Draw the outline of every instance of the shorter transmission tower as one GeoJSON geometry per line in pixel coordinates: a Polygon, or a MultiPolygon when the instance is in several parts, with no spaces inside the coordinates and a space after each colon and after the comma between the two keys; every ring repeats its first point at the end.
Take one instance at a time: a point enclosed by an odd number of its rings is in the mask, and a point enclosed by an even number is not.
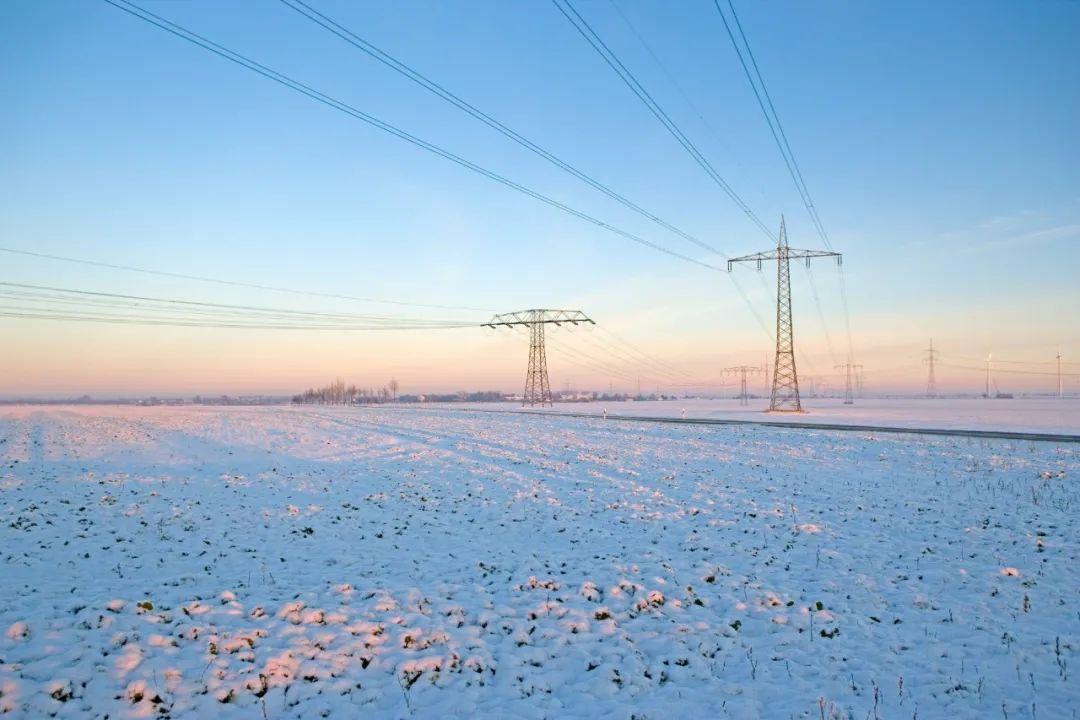
{"type": "Polygon", "coordinates": [[[937,390],[935,374],[935,363],[940,352],[935,350],[933,346],[933,342],[931,337],[929,348],[924,351],[927,357],[923,360],[928,364],[928,376],[926,397],[931,398],[937,398],[937,390]]]}
{"type": "Polygon", "coordinates": [[[522,402],[522,406],[552,406],[552,401],[547,366],[545,343],[545,325],[549,324],[560,325],[564,323],[574,325],[583,323],[596,324],[580,310],[532,309],[523,311],[496,315],[484,326],[495,329],[499,327],[528,327],[530,334],[530,353],[522,402]]]}
{"type": "Polygon", "coordinates": [[[736,374],[740,375],[741,389],[739,397],[740,405],[747,406],[749,398],[747,384],[747,376],[766,372],[765,366],[760,367],[743,365],[725,368],[721,371],[725,374],[736,374]]]}
{"type": "Polygon", "coordinates": [[[853,376],[853,372],[860,373],[863,367],[862,365],[849,362],[841,365],[836,365],[835,369],[840,370],[842,369],[846,371],[846,378],[845,393],[843,403],[849,405],[854,404],[853,376]]]}
{"type": "Polygon", "coordinates": [[[1057,396],[1060,400],[1063,396],[1063,389],[1062,382],[1061,365],[1063,357],[1059,349],[1056,356],[1057,364],[1057,396]]]}

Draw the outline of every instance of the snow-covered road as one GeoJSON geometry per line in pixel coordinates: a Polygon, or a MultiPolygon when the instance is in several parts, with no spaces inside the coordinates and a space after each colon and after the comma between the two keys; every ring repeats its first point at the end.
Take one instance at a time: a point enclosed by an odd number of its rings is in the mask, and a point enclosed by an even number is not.
{"type": "Polygon", "coordinates": [[[945,717],[1072,718],[1080,702],[1076,679],[1080,626],[1079,447],[1038,443],[776,429],[615,423],[553,416],[356,408],[8,408],[0,409],[0,710],[12,717],[612,717],[945,717]]]}

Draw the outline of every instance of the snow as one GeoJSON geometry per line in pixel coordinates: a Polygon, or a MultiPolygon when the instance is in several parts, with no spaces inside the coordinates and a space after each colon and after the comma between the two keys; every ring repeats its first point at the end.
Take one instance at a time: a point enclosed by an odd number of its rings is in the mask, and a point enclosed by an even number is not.
{"type": "MultiPolygon", "coordinates": [[[[805,413],[767,414],[768,398],[750,399],[748,406],[740,406],[738,399],[681,399],[677,400],[574,403],[559,403],[544,412],[603,415],[604,410],[613,415],[702,419],[740,420],[755,422],[793,422],[797,423],[890,426],[905,428],[932,428],[1034,432],[1080,435],[1080,398],[966,399],[885,399],[879,398],[857,399],[853,405],[844,405],[842,400],[831,398],[804,398],[805,413]]],[[[473,409],[520,410],[520,405],[515,403],[469,405],[473,409]]]]}
{"type": "Polygon", "coordinates": [[[950,717],[1069,718],[1080,704],[1075,672],[1080,636],[1077,491],[1080,445],[737,426],[691,426],[530,415],[418,409],[7,407],[0,412],[0,712],[9,717],[527,717],[667,718],[676,710],[687,717],[950,717]]]}

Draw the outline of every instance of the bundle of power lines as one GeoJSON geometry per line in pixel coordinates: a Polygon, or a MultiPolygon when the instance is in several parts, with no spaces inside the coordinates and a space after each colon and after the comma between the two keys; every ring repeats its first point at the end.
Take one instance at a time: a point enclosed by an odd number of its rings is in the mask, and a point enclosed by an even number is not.
{"type": "MultiPolygon", "coordinates": [[[[0,316],[74,321],[274,329],[425,329],[476,327],[479,321],[311,311],[116,294],[88,290],[8,284],[0,295],[0,316]]],[[[179,25],[128,0],[102,0],[125,13],[271,81],[544,204],[629,241],[707,270],[723,272],[721,264],[695,257],[585,212],[408,132],[369,113],[179,25]]],[[[286,6],[353,47],[661,229],[694,246],[726,260],[731,256],[646,208],[538,144],[301,0],[280,0],[286,6]]],[[[551,0],[557,9],[691,158],[749,220],[772,241],[777,237],[718,171],[628,67],[615,54],[569,0],[551,0]]],[[[716,8],[811,221],[827,246],[832,247],[732,3],[727,0],[727,13],[717,0],[716,8]]],[[[608,337],[606,347],[595,339],[589,341],[605,350],[600,358],[580,347],[565,347],[575,362],[621,377],[631,375],[613,362],[636,362],[671,386],[697,382],[675,367],[646,354],[622,340],[608,337]]],[[[147,273],[283,292],[406,306],[473,311],[479,309],[316,293],[213,278],[192,276],[29,252],[9,247],[2,251],[147,273]]],[[[767,337],[774,336],[733,273],[725,272],[767,337]]],[[[830,353],[835,357],[812,274],[809,278],[830,353]]],[[[632,24],[631,31],[674,84],[674,79],[632,24]]],[[[848,361],[852,355],[850,325],[841,274],[841,292],[848,331],[848,361]]],[[[629,20],[612,0],[613,7],[629,25],[629,20]]],[[[758,272],[766,292],[770,288],[758,272]]]]}

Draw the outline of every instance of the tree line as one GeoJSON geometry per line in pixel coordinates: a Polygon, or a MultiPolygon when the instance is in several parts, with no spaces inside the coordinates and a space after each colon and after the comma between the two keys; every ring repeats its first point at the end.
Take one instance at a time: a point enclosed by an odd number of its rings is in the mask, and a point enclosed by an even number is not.
{"type": "Polygon", "coordinates": [[[292,403],[297,404],[312,404],[335,405],[385,403],[397,400],[399,382],[392,378],[387,384],[377,388],[362,388],[352,384],[346,385],[344,381],[339,378],[325,386],[317,388],[310,388],[302,393],[292,397],[292,403]]]}

